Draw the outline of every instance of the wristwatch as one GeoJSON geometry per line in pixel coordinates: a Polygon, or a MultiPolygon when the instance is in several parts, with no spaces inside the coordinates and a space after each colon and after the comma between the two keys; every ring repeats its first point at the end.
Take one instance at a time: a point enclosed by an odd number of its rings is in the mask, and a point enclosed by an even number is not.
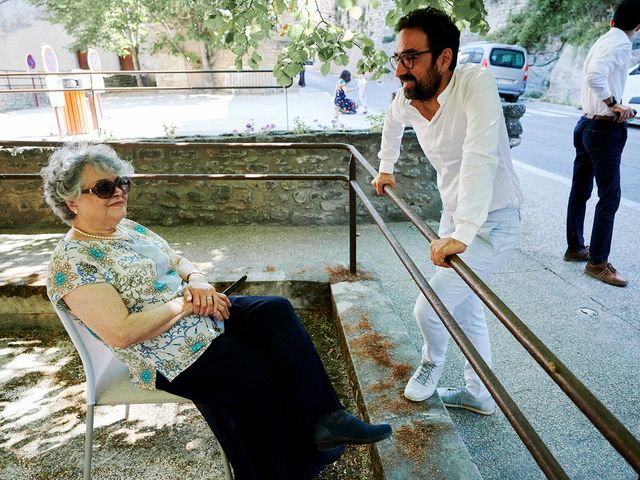
{"type": "Polygon", "coordinates": [[[607,107],[611,108],[612,107],[618,104],[614,96],[610,96],[610,97],[604,99],[603,101],[607,107]]]}

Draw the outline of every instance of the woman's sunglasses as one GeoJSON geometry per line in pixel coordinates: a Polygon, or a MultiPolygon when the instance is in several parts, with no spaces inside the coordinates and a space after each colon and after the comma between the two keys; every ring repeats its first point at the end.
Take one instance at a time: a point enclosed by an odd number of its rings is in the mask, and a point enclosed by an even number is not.
{"type": "Polygon", "coordinates": [[[120,188],[124,194],[129,193],[131,186],[131,179],[128,177],[118,177],[113,181],[106,179],[102,179],[97,181],[92,188],[81,190],[81,193],[91,193],[102,199],[108,199],[114,196],[116,188],[120,188]]]}

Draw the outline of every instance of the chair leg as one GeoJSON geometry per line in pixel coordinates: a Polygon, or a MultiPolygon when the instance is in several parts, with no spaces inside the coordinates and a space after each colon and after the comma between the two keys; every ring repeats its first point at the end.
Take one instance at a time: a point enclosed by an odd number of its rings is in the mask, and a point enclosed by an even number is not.
{"type": "Polygon", "coordinates": [[[93,436],[94,416],[94,405],[87,405],[86,422],[85,447],[84,464],[84,480],[91,480],[92,447],[93,436]]]}
{"type": "Polygon", "coordinates": [[[225,479],[228,480],[233,480],[233,477],[228,459],[223,449],[221,448],[220,447],[221,456],[223,463],[225,474],[225,479]]]}
{"type": "Polygon", "coordinates": [[[127,404],[125,406],[125,421],[128,421],[129,419],[130,410],[130,406],[131,405],[127,404]]]}

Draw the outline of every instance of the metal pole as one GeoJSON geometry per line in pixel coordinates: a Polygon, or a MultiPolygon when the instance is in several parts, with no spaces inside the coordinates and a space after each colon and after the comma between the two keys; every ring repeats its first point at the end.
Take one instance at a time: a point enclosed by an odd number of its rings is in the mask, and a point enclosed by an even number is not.
{"type": "Polygon", "coordinates": [[[286,122],[286,130],[289,131],[289,116],[288,97],[288,89],[285,87],[283,87],[283,88],[285,95],[285,102],[286,122]]]}
{"type": "Polygon", "coordinates": [[[356,266],[357,258],[356,249],[357,245],[356,236],[357,235],[356,228],[356,193],[351,183],[356,183],[356,162],[352,154],[349,159],[349,245],[350,259],[349,263],[350,273],[354,275],[356,274],[356,266]]]}
{"type": "MultiPolygon", "coordinates": [[[[36,107],[39,107],[39,103],[38,94],[36,93],[34,93],[34,96],[36,107]]],[[[31,79],[33,88],[35,91],[35,79],[32,77],[31,79]]]]}

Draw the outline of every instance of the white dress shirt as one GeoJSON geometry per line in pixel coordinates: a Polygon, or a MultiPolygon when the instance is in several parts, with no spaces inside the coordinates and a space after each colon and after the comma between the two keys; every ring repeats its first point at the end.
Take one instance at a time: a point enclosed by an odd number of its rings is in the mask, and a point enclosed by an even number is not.
{"type": "Polygon", "coordinates": [[[402,87],[397,93],[386,114],[381,144],[379,173],[393,173],[400,151],[400,147],[405,125],[410,124],[415,131],[419,144],[437,173],[437,184],[442,200],[444,211],[452,216],[455,227],[451,237],[469,245],[486,219],[489,212],[505,208],[519,208],[523,200],[520,185],[511,161],[508,135],[495,80],[490,72],[475,65],[467,64],[456,68],[448,86],[437,98],[440,107],[430,122],[423,117],[404,95],[402,87]]]}
{"type": "Polygon", "coordinates": [[[614,27],[596,41],[589,51],[583,66],[583,75],[581,87],[581,102],[583,110],[586,114],[613,115],[603,100],[613,96],[620,102],[627,80],[632,47],[632,43],[625,32],[614,27]]]}

